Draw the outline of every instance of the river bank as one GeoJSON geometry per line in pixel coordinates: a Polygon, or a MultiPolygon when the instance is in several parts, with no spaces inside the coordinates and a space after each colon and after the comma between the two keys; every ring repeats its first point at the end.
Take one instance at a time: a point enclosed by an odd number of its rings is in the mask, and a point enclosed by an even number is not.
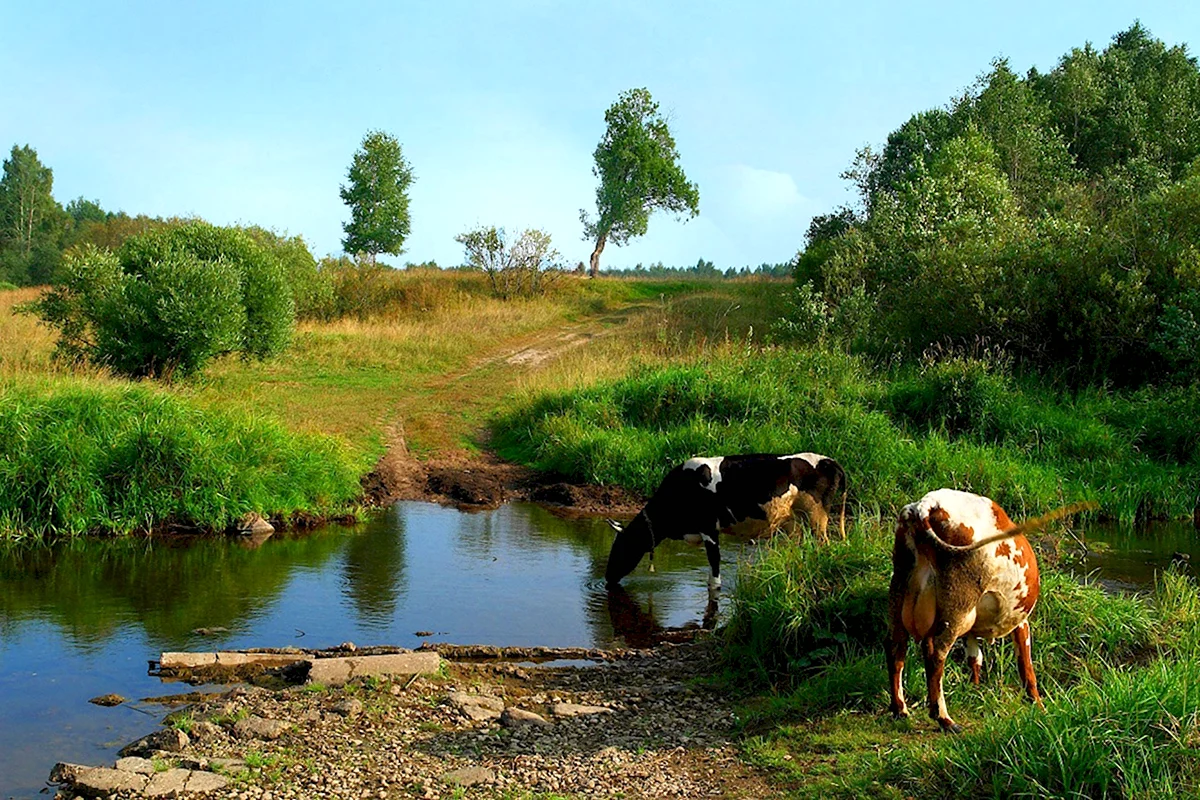
{"type": "MultiPolygon", "coordinates": [[[[215,798],[405,798],[700,797],[709,796],[759,798],[780,796],[763,773],[738,758],[736,701],[723,686],[705,678],[717,670],[718,651],[711,639],[694,643],[623,652],[618,660],[586,666],[538,666],[530,663],[446,661],[440,674],[406,679],[361,679],[341,688],[303,686],[276,691],[239,688],[196,702],[190,697],[171,714],[175,729],[192,732],[181,752],[156,758],[158,767],[214,765],[229,783],[204,795],[215,798]],[[258,726],[260,735],[234,729],[238,721],[258,718],[276,724],[258,726]]],[[[125,791],[110,795],[116,798],[141,798],[142,792],[125,791]]]]}

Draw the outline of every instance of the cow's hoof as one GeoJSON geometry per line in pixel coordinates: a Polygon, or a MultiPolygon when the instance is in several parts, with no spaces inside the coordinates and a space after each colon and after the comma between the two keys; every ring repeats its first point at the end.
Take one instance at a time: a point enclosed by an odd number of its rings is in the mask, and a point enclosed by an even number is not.
{"type": "Polygon", "coordinates": [[[900,707],[898,708],[894,707],[890,709],[892,716],[896,719],[905,719],[909,717],[909,712],[907,707],[900,707]]]}
{"type": "Polygon", "coordinates": [[[955,734],[959,734],[963,732],[962,726],[949,720],[938,720],[940,727],[941,725],[941,729],[944,733],[955,734]]]}

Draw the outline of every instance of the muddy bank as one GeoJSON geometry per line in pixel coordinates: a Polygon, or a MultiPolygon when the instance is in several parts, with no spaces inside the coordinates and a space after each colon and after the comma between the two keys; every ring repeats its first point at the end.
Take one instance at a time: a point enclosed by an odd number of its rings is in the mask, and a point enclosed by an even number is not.
{"type": "Polygon", "coordinates": [[[468,510],[493,509],[510,502],[535,502],[561,514],[631,516],[637,513],[645,502],[644,496],[619,487],[572,483],[556,475],[540,473],[523,466],[506,462],[487,452],[471,455],[439,456],[424,462],[411,454],[398,436],[387,452],[363,480],[364,496],[371,505],[386,506],[399,501],[426,501],[468,510]]]}

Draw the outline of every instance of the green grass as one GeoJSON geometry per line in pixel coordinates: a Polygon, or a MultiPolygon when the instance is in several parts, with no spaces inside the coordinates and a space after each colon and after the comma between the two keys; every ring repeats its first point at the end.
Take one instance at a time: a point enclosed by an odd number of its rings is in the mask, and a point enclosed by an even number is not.
{"type": "Polygon", "coordinates": [[[0,384],[0,534],[9,538],[74,536],[87,533],[124,534],[180,523],[221,530],[249,511],[282,518],[346,512],[359,495],[358,470],[342,445],[327,437],[289,432],[278,423],[243,414],[204,409],[163,390],[140,385],[62,378],[53,380],[7,380],[0,384]]]}
{"type": "Polygon", "coordinates": [[[886,712],[888,701],[883,651],[890,533],[876,525],[855,525],[847,542],[773,541],[756,562],[740,570],[723,652],[728,675],[756,691],[742,712],[746,758],[767,769],[797,797],[1193,797],[1200,784],[1200,595],[1194,582],[1178,573],[1165,573],[1152,596],[1109,595],[1044,563],[1041,598],[1032,618],[1035,665],[1046,702],[1045,712],[1024,702],[1010,641],[985,646],[984,681],[972,686],[957,648],[944,678],[950,712],[968,731],[959,737],[941,735],[924,714],[925,678],[915,646],[910,646],[904,686],[913,710],[910,720],[892,721],[886,712]]]}
{"type": "Polygon", "coordinates": [[[1101,516],[1127,521],[1190,515],[1200,471],[1194,421],[1200,408],[1200,390],[1125,395],[1058,391],[1033,378],[1018,379],[968,359],[950,359],[931,368],[914,366],[879,372],[862,360],[837,351],[814,349],[728,349],[711,360],[639,366],[627,375],[561,391],[528,392],[494,421],[495,445],[506,457],[583,480],[624,486],[649,494],[672,465],[696,454],[815,451],[837,458],[848,471],[852,502],[869,516],[891,516],[900,506],[937,487],[950,486],[991,496],[1017,518],[1038,514],[1073,500],[1098,500],[1101,516]]]}

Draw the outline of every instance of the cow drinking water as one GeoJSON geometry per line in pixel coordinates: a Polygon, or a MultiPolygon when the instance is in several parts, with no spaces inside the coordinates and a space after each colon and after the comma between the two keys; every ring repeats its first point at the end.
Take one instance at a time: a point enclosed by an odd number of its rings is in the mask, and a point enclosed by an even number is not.
{"type": "Polygon", "coordinates": [[[752,454],[690,459],[672,469],[639,514],[626,526],[613,525],[619,532],[612,546],[606,570],[606,581],[612,586],[631,573],[646,553],[652,553],[655,546],[665,539],[677,539],[704,545],[711,570],[708,587],[713,591],[720,587],[719,532],[751,520],[771,534],[801,511],[818,538],[826,540],[829,512],[839,491],[843,494],[839,530],[845,538],[845,472],[835,460],[812,452],[789,455],[752,454]]]}

